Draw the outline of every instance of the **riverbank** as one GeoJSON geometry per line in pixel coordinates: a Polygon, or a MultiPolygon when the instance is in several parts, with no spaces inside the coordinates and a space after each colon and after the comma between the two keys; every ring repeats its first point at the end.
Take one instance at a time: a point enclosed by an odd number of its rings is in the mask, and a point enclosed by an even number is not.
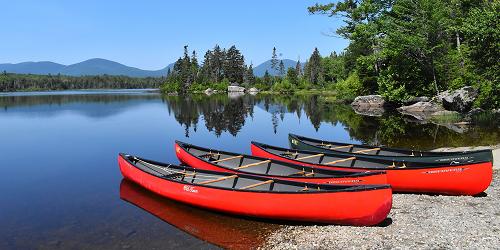
{"type": "MultiPolygon", "coordinates": [[[[407,194],[393,194],[393,207],[389,216],[393,223],[385,227],[368,227],[326,226],[286,226],[268,237],[267,244],[262,249],[324,249],[331,248],[335,249],[352,248],[370,249],[391,248],[411,249],[415,248],[434,249],[438,248],[443,249],[453,248],[458,249],[464,248],[475,249],[491,249],[500,247],[500,213],[498,209],[500,205],[500,170],[495,170],[492,183],[486,191],[487,197],[470,197],[438,196],[407,194]]],[[[497,149],[496,162],[500,161],[497,149]]]]}

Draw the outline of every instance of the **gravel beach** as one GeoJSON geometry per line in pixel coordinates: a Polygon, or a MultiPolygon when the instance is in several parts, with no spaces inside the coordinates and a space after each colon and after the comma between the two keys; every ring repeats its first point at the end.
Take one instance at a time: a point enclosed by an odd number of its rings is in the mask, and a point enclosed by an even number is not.
{"type": "MultiPolygon", "coordinates": [[[[335,249],[346,248],[377,249],[384,248],[411,249],[415,248],[434,249],[500,249],[500,170],[496,169],[493,176],[493,180],[484,197],[450,196],[439,196],[408,194],[393,194],[393,207],[388,217],[392,219],[392,223],[384,227],[315,226],[286,226],[269,236],[263,249],[335,249]]],[[[495,165],[499,165],[500,159],[495,154],[495,165]]]]}

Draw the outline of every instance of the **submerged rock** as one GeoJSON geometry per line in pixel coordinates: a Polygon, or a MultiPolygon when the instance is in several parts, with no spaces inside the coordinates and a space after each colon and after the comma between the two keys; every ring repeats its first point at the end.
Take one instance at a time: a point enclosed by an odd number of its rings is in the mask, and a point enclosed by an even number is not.
{"type": "Polygon", "coordinates": [[[352,103],[350,104],[354,107],[377,107],[381,108],[385,105],[385,101],[381,95],[368,95],[366,96],[360,96],[356,97],[352,103]]]}
{"type": "Polygon", "coordinates": [[[436,97],[437,100],[441,102],[444,108],[448,110],[457,111],[462,113],[466,112],[471,109],[472,105],[478,94],[477,90],[469,86],[467,86],[460,89],[453,91],[446,91],[439,93],[436,97]]]}

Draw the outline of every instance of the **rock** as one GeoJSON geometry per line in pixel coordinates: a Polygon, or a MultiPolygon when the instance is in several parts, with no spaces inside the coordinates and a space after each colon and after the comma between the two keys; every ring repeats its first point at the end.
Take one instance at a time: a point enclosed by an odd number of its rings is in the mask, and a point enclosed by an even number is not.
{"type": "Polygon", "coordinates": [[[206,95],[210,95],[214,93],[214,91],[210,88],[208,88],[204,91],[206,95]]]}
{"type": "Polygon", "coordinates": [[[257,88],[253,87],[249,89],[248,92],[251,93],[258,93],[259,91],[257,88]]]}
{"type": "Polygon", "coordinates": [[[228,92],[245,92],[245,88],[244,87],[234,86],[228,86],[228,92]]]}
{"type": "Polygon", "coordinates": [[[408,106],[404,106],[397,108],[398,111],[403,112],[424,112],[433,113],[438,111],[442,111],[445,109],[438,104],[431,102],[418,102],[416,103],[408,106]]]}
{"type": "Polygon", "coordinates": [[[425,96],[420,96],[422,97],[415,97],[410,99],[403,102],[406,105],[410,105],[414,104],[418,102],[429,102],[430,100],[430,98],[425,96]]]}
{"type": "Polygon", "coordinates": [[[244,92],[229,92],[227,93],[229,98],[232,99],[237,99],[245,95],[244,92]]]}
{"type": "Polygon", "coordinates": [[[408,106],[404,106],[397,108],[398,111],[403,114],[412,116],[419,120],[424,120],[429,118],[433,113],[445,110],[440,105],[433,102],[418,102],[416,103],[408,106]]]}
{"type": "Polygon", "coordinates": [[[442,110],[435,112],[430,115],[433,116],[450,116],[454,115],[458,116],[461,114],[456,111],[442,110]]]}
{"type": "Polygon", "coordinates": [[[352,107],[355,112],[355,113],[366,116],[371,116],[378,117],[382,116],[385,111],[385,109],[381,107],[362,106],[354,106],[352,107]]]}
{"type": "Polygon", "coordinates": [[[446,91],[439,93],[435,98],[440,101],[445,109],[449,110],[456,111],[463,113],[471,109],[472,105],[478,94],[477,90],[469,86],[467,86],[460,89],[453,91],[446,91]]]}
{"type": "Polygon", "coordinates": [[[351,104],[354,107],[383,107],[385,104],[385,100],[379,95],[369,95],[365,96],[357,96],[351,104]]]}
{"type": "Polygon", "coordinates": [[[484,112],[484,110],[480,108],[475,108],[471,110],[467,113],[468,118],[469,117],[471,117],[479,114],[483,112],[484,112]]]}

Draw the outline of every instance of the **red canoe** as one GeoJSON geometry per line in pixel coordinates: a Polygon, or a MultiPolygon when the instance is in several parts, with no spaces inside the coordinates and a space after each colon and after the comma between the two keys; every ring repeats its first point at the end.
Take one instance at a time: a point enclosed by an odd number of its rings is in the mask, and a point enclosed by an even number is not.
{"type": "Polygon", "coordinates": [[[288,181],[249,175],[200,170],[184,166],[178,166],[156,162],[120,153],[118,160],[119,166],[123,177],[160,195],[177,201],[212,210],[236,215],[271,219],[300,221],[346,225],[369,226],[378,224],[386,218],[392,206],[392,192],[389,185],[362,185],[352,186],[305,183],[288,181]]]}
{"type": "Polygon", "coordinates": [[[171,200],[154,193],[130,181],[123,179],[120,185],[120,198],[153,215],[171,225],[197,238],[225,249],[231,249],[248,250],[257,248],[265,244],[266,236],[278,229],[281,225],[249,220],[224,215],[220,213],[214,213],[207,210],[201,209],[171,200]]]}
{"type": "Polygon", "coordinates": [[[411,162],[397,162],[364,158],[360,156],[352,157],[340,155],[288,149],[277,147],[255,142],[252,142],[251,147],[252,154],[255,156],[279,160],[295,164],[299,164],[327,169],[350,171],[383,170],[387,171],[387,179],[395,192],[427,193],[431,193],[453,195],[476,195],[486,190],[492,181],[492,162],[475,162],[468,164],[450,165],[426,164],[411,162]]]}
{"type": "Polygon", "coordinates": [[[178,159],[183,163],[196,168],[200,169],[257,175],[286,180],[303,182],[344,185],[359,185],[382,184],[387,184],[387,179],[385,171],[371,171],[369,170],[361,172],[344,171],[320,169],[283,162],[252,156],[214,150],[176,141],[175,148],[178,159]]]}

